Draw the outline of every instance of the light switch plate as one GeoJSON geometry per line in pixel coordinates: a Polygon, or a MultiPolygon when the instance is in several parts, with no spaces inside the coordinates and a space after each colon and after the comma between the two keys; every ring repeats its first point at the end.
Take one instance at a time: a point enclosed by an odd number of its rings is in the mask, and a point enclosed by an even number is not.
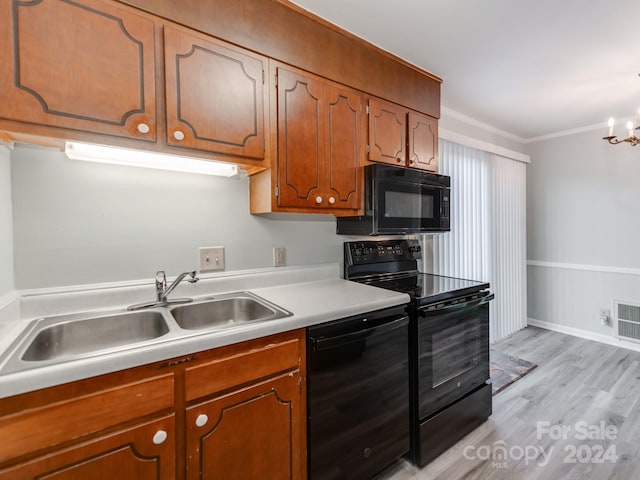
{"type": "Polygon", "coordinates": [[[224,270],[225,266],[224,253],[224,247],[220,246],[214,247],[200,247],[199,254],[200,262],[199,260],[200,271],[203,272],[220,270],[224,270]]]}
{"type": "Polygon", "coordinates": [[[285,247],[274,247],[273,250],[273,265],[276,267],[280,267],[285,266],[285,247]]]}

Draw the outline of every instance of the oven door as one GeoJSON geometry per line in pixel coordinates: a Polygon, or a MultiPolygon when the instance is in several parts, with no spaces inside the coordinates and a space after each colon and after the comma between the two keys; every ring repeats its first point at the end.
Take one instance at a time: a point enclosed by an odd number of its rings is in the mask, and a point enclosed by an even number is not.
{"type": "Polygon", "coordinates": [[[417,312],[418,396],[419,418],[423,419],[454,402],[489,379],[489,301],[495,297],[492,293],[480,292],[471,295],[419,308],[417,312]]]}
{"type": "Polygon", "coordinates": [[[442,231],[449,231],[449,189],[438,186],[419,183],[402,182],[384,178],[376,178],[373,183],[373,196],[372,194],[374,228],[375,234],[396,233],[412,233],[442,231]]]}

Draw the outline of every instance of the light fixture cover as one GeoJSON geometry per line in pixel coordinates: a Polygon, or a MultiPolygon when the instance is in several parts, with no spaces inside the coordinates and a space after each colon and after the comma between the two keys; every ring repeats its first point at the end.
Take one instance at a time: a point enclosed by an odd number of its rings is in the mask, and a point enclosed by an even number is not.
{"type": "Polygon", "coordinates": [[[65,153],[70,159],[137,167],[192,173],[230,177],[237,174],[238,170],[236,165],[218,162],[152,152],[100,145],[74,142],[65,142],[65,153]]]}

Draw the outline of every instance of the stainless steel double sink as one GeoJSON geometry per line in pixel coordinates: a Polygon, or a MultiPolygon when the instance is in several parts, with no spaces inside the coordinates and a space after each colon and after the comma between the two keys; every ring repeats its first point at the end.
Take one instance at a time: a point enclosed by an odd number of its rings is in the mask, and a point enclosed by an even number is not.
{"type": "Polygon", "coordinates": [[[96,356],[216,331],[283,318],[292,314],[278,306],[252,293],[244,291],[206,297],[188,304],[160,306],[136,311],[125,311],[93,312],[47,317],[32,321],[0,359],[0,374],[10,373],[83,358],[96,356]]]}

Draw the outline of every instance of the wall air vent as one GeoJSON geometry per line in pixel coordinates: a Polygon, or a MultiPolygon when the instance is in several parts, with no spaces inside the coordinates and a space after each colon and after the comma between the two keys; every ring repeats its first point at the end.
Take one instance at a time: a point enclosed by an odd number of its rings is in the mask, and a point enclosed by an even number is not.
{"type": "Polygon", "coordinates": [[[614,311],[616,315],[617,322],[616,337],[622,340],[630,340],[636,342],[640,342],[640,304],[631,303],[614,300],[614,311]]]}

